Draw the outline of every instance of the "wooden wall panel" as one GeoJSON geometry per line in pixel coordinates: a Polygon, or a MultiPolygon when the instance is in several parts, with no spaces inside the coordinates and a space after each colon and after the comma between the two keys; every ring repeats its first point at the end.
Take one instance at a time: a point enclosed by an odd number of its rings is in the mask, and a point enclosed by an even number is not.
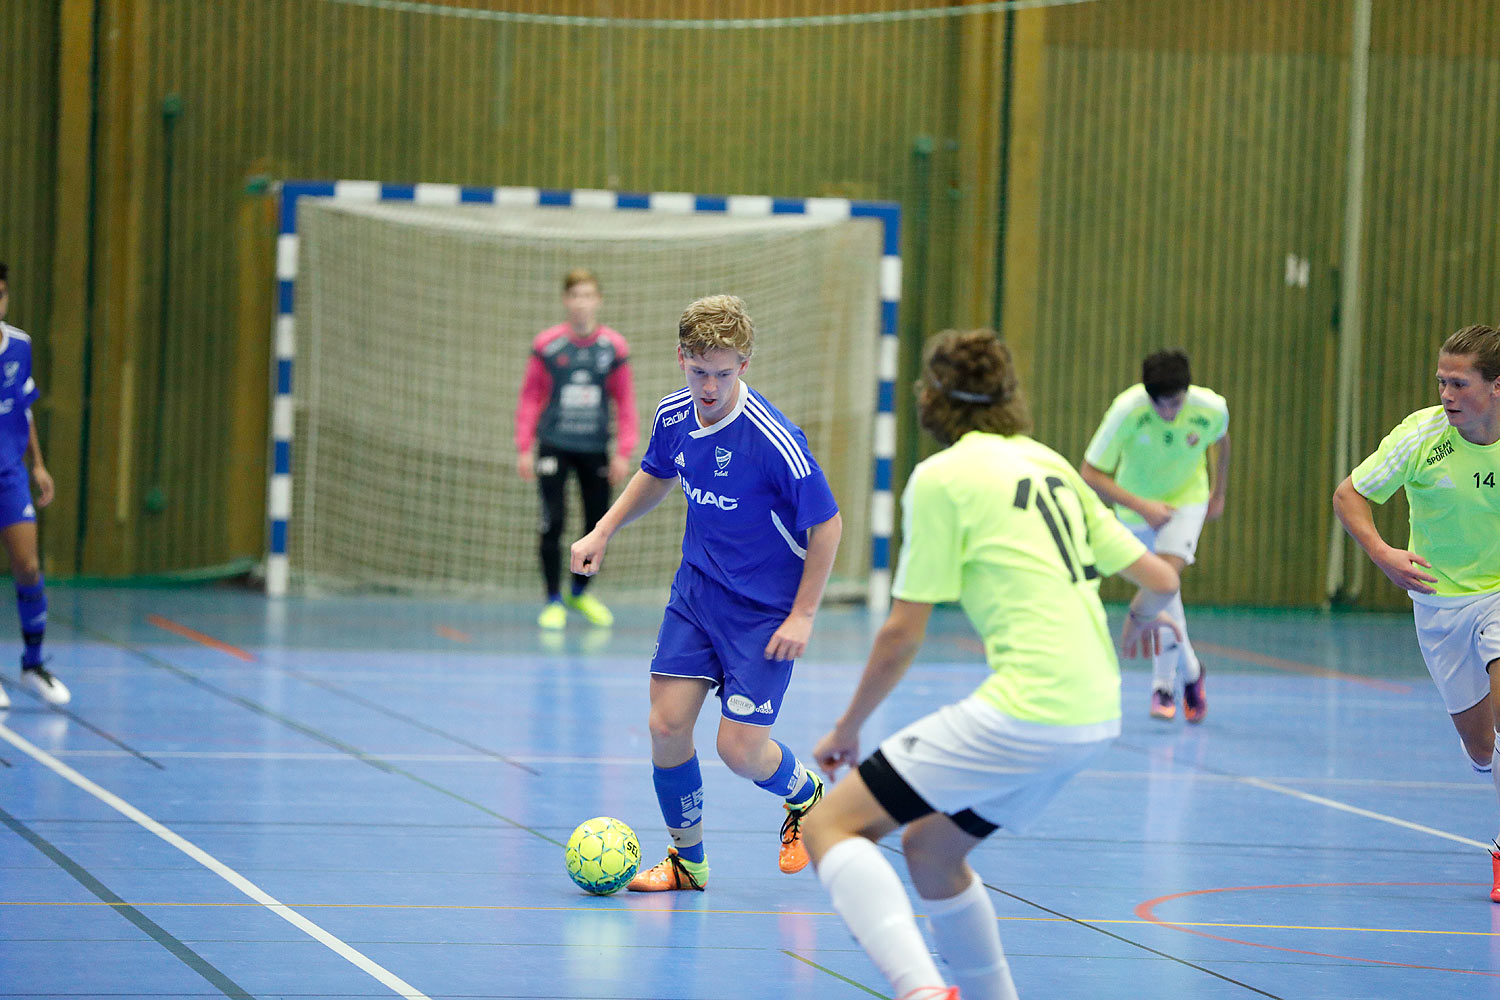
{"type": "MultiPolygon", "coordinates": [[[[903,359],[909,370],[925,332],[988,321],[995,298],[995,240],[1005,237],[1005,330],[1027,366],[1039,435],[1076,459],[1112,394],[1135,379],[1141,355],[1167,342],[1188,348],[1200,379],[1230,397],[1236,447],[1229,515],[1208,529],[1189,596],[1229,604],[1315,604],[1321,602],[1334,470],[1331,451],[1351,1],[1105,0],[1017,12],[725,29],[520,23],[495,11],[635,18],[793,17],[945,8],[945,0],[443,0],[475,17],[441,16],[338,0],[13,0],[0,6],[0,75],[14,101],[0,128],[2,250],[17,271],[13,319],[37,332],[43,381],[62,388],[41,407],[42,429],[67,426],[66,442],[47,440],[61,492],[77,505],[43,520],[46,551],[69,557],[48,572],[115,575],[206,567],[261,554],[274,240],[268,179],[316,177],[898,199],[906,209],[903,359]],[[1287,256],[1309,262],[1307,287],[1285,282],[1287,256]],[[95,17],[96,79],[78,61],[95,17]],[[1008,22],[1017,75],[1008,96],[1003,69],[1008,22]],[[1009,179],[1004,220],[997,219],[1000,177],[1009,179]],[[1007,95],[1012,133],[998,133],[1007,95]]],[[[1497,319],[1500,191],[1500,8],[1481,0],[1375,1],[1363,266],[1366,358],[1357,448],[1368,449],[1403,413],[1428,402],[1434,346],[1463,322],[1497,319]]],[[[901,467],[924,452],[909,411],[908,370],[898,391],[901,467]]],[[[1363,602],[1398,607],[1403,599],[1366,575],[1363,602]]],[[[1381,512],[1381,527],[1402,538],[1400,503],[1381,512]]]]}
{"type": "MultiPolygon", "coordinates": [[[[1366,343],[1355,445],[1360,458],[1372,451],[1384,435],[1411,411],[1437,403],[1434,375],[1438,347],[1449,334],[1470,323],[1500,324],[1500,206],[1500,153],[1494,138],[1500,134],[1500,20],[1493,5],[1445,0],[1420,6],[1377,0],[1372,35],[1365,268],[1366,343]]],[[[1405,608],[1410,602],[1372,566],[1363,563],[1359,602],[1368,607],[1405,608]]],[[[1392,544],[1405,544],[1407,509],[1402,495],[1377,510],[1377,526],[1392,544]]]]}
{"type": "Polygon", "coordinates": [[[67,406],[77,395],[55,384],[71,377],[58,366],[68,364],[68,355],[58,356],[52,332],[54,289],[51,272],[54,236],[57,129],[58,24],[55,0],[14,0],[0,6],[0,91],[6,95],[5,112],[0,118],[0,259],[9,265],[10,306],[7,321],[29,333],[33,339],[35,377],[45,396],[34,410],[44,457],[57,483],[58,501],[41,515],[43,570],[50,575],[65,571],[77,510],[76,458],[68,446],[53,450],[53,423],[76,435],[76,421],[67,406]],[[48,544],[55,535],[62,544],[48,544]]]}
{"type": "Polygon", "coordinates": [[[1224,394],[1230,403],[1233,458],[1227,515],[1207,528],[1187,592],[1192,601],[1235,604],[1314,604],[1320,601],[1331,470],[1323,403],[1327,389],[1314,374],[1324,368],[1335,282],[1340,183],[1339,63],[1326,57],[1346,31],[1340,5],[1200,3],[1169,5],[1170,30],[1160,23],[1156,4],[1125,3],[1049,10],[1044,166],[1041,183],[1040,290],[1029,379],[1038,436],[1077,461],[1114,394],[1139,380],[1140,360],[1153,350],[1178,345],[1191,355],[1195,380],[1224,394]],[[1288,253],[1316,262],[1307,288],[1285,282],[1288,253]]]}

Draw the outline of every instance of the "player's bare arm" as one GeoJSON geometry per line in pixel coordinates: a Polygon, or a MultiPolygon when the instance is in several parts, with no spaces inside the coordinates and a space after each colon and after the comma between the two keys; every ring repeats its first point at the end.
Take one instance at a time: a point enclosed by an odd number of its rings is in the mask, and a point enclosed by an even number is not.
{"type": "Polygon", "coordinates": [[[615,454],[610,461],[608,479],[611,485],[617,485],[625,480],[630,468],[629,456],[622,454],[615,454]]]}
{"type": "Polygon", "coordinates": [[[37,507],[43,508],[49,505],[54,498],[55,490],[54,482],[43,461],[38,435],[33,421],[30,425],[26,459],[37,488],[35,502],[37,507]]]}
{"type": "Polygon", "coordinates": [[[897,685],[908,669],[923,641],[933,605],[896,599],[876,637],[863,674],[847,707],[831,731],[819,740],[814,749],[814,756],[820,767],[832,777],[841,766],[853,766],[859,762],[859,733],[865,721],[897,685]]]}
{"type": "Polygon", "coordinates": [[[1080,466],[1080,473],[1085,482],[1109,504],[1126,507],[1136,512],[1154,529],[1160,529],[1171,517],[1176,509],[1164,502],[1145,499],[1119,486],[1113,475],[1100,469],[1085,459],[1080,466]]]}
{"type": "Polygon", "coordinates": [[[1419,567],[1431,568],[1431,564],[1423,557],[1413,552],[1391,546],[1383,538],[1375,525],[1371,503],[1353,487],[1352,477],[1346,477],[1336,489],[1333,498],[1334,511],[1344,528],[1382,572],[1397,586],[1405,590],[1428,594],[1436,592],[1430,584],[1436,582],[1436,577],[1422,571],[1419,567]]]}
{"type": "Polygon", "coordinates": [[[1118,574],[1137,586],[1138,590],[1129,607],[1121,640],[1121,652],[1128,657],[1142,656],[1149,657],[1160,652],[1167,630],[1182,640],[1181,629],[1164,610],[1180,589],[1180,575],[1169,561],[1148,551],[1118,574]]]}
{"type": "Polygon", "coordinates": [[[1212,447],[1216,452],[1211,493],[1205,516],[1206,521],[1216,520],[1223,515],[1227,486],[1227,477],[1230,453],[1230,440],[1228,432],[1212,447]]]}
{"type": "Polygon", "coordinates": [[[773,635],[765,650],[766,659],[774,660],[795,660],[803,654],[810,638],[816,613],[819,607],[834,561],[842,530],[841,515],[835,514],[832,518],[808,529],[808,546],[802,574],[791,612],[773,635]]]}
{"type": "Polygon", "coordinates": [[[584,575],[595,575],[601,567],[608,541],[617,530],[653,509],[671,492],[677,482],[676,478],[662,479],[639,470],[631,479],[619,497],[600,520],[594,529],[570,547],[570,568],[572,572],[584,575]]]}

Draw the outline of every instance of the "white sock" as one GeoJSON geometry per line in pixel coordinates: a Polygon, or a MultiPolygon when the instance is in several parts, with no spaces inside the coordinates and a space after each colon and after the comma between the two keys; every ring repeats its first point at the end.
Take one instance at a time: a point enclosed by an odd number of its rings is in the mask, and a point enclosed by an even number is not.
{"type": "Polygon", "coordinates": [[[970,885],[956,896],[942,900],[923,900],[939,956],[944,960],[963,1000],[1019,1000],[999,936],[995,912],[989,894],[976,873],[970,885]]]}
{"type": "Polygon", "coordinates": [[[1180,641],[1168,632],[1163,635],[1164,642],[1162,651],[1152,657],[1153,677],[1153,688],[1173,692],[1177,673],[1180,667],[1185,683],[1193,683],[1200,677],[1201,667],[1187,635],[1184,607],[1179,592],[1164,609],[1182,632],[1183,637],[1180,641]]]}
{"type": "Polygon", "coordinates": [[[921,987],[945,985],[918,927],[909,899],[899,878],[874,842],[855,836],[839,842],[826,852],[817,869],[820,881],[828,891],[834,906],[856,939],[892,985],[898,997],[921,987]]]}

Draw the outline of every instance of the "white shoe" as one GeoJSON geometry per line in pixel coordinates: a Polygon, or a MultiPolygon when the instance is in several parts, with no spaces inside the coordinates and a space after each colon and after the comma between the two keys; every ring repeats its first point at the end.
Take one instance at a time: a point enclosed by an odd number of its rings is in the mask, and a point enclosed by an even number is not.
{"type": "Polygon", "coordinates": [[[22,684],[32,689],[45,701],[54,706],[61,706],[70,702],[71,694],[65,685],[41,665],[31,667],[23,667],[21,673],[22,684]]]}
{"type": "Polygon", "coordinates": [[[10,707],[10,699],[3,686],[0,686],[0,710],[4,710],[10,707]]]}

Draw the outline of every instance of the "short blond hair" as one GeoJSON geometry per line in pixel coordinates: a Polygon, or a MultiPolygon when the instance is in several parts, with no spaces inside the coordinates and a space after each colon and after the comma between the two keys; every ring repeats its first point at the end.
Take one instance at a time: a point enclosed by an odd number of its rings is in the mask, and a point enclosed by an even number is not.
{"type": "Polygon", "coordinates": [[[1475,368],[1487,382],[1500,377],[1500,330],[1485,325],[1475,324],[1461,329],[1450,336],[1441,347],[1440,354],[1471,357],[1475,368]]]}
{"type": "Polygon", "coordinates": [[[679,319],[679,346],[684,354],[701,357],[713,350],[724,349],[735,351],[742,361],[749,359],[753,351],[754,325],[746,310],[744,302],[737,296],[720,294],[703,297],[690,304],[679,319]]]}
{"type": "Polygon", "coordinates": [[[563,278],[563,290],[565,294],[577,285],[586,283],[593,284],[596,290],[602,294],[602,287],[596,275],[592,270],[580,267],[569,270],[563,278]]]}

